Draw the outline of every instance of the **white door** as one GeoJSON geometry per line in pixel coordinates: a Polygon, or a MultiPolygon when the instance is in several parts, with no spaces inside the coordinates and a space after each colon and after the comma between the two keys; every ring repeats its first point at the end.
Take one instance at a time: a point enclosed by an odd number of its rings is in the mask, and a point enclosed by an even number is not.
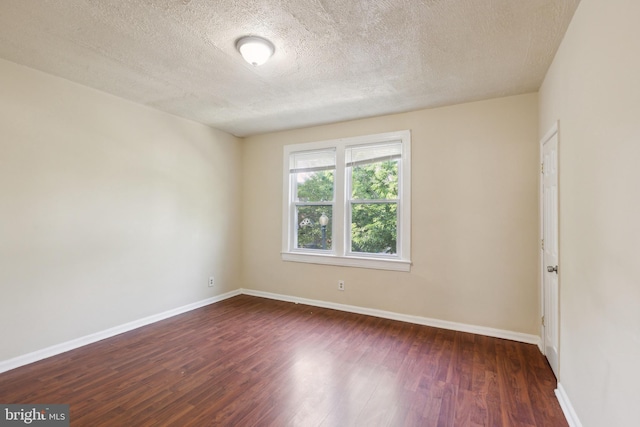
{"type": "Polygon", "coordinates": [[[542,222],[543,240],[542,244],[543,272],[543,337],[545,354],[554,373],[558,378],[559,359],[558,355],[559,339],[559,306],[558,251],[558,137],[556,126],[551,132],[550,136],[544,140],[542,149],[543,157],[542,172],[543,176],[542,195],[542,222]]]}

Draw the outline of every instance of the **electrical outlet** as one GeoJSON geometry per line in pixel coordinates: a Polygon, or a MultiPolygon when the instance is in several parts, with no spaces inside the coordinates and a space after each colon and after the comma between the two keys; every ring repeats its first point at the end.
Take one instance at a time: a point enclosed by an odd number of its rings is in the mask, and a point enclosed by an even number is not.
{"type": "Polygon", "coordinates": [[[338,283],[338,290],[343,291],[345,290],[345,284],[344,280],[339,280],[338,283]]]}
{"type": "Polygon", "coordinates": [[[212,276],[210,277],[209,278],[208,285],[209,287],[213,287],[215,283],[214,277],[212,276]]]}

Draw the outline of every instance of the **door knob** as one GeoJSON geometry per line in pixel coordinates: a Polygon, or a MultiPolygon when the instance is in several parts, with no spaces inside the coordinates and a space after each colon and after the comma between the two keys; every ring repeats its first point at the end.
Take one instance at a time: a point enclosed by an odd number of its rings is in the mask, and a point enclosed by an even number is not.
{"type": "Polygon", "coordinates": [[[558,271],[558,267],[557,265],[555,266],[547,266],[547,271],[550,273],[555,272],[557,275],[558,271]]]}

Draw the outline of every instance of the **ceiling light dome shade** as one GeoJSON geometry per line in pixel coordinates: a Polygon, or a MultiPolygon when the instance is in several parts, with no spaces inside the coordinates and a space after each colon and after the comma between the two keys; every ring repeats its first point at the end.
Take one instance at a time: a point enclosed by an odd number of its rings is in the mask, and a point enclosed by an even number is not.
{"type": "Polygon", "coordinates": [[[236,48],[247,62],[255,66],[264,64],[273,54],[275,50],[274,45],[269,41],[263,38],[255,36],[246,36],[239,39],[236,43],[236,48]]]}

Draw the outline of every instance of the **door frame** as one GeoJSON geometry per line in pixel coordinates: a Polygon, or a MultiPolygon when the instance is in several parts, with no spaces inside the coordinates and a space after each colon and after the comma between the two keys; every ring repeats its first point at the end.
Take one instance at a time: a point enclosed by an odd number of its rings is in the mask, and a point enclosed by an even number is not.
{"type": "MultiPolygon", "coordinates": [[[[542,244],[544,236],[544,179],[542,166],[544,161],[544,144],[557,135],[558,157],[557,172],[558,187],[558,202],[557,206],[558,212],[558,265],[560,265],[560,250],[561,244],[559,236],[560,232],[559,202],[560,190],[560,178],[559,176],[560,162],[559,148],[560,144],[559,122],[557,119],[539,142],[539,218],[539,277],[540,299],[540,308],[539,312],[540,318],[540,335],[541,339],[539,347],[542,353],[546,356],[546,333],[543,318],[545,314],[545,296],[544,277],[546,267],[544,261],[544,252],[542,244]]],[[[558,299],[557,303],[558,311],[557,315],[558,329],[558,377],[560,370],[560,324],[561,309],[560,300],[560,280],[561,278],[559,270],[558,275],[558,299]]]]}

